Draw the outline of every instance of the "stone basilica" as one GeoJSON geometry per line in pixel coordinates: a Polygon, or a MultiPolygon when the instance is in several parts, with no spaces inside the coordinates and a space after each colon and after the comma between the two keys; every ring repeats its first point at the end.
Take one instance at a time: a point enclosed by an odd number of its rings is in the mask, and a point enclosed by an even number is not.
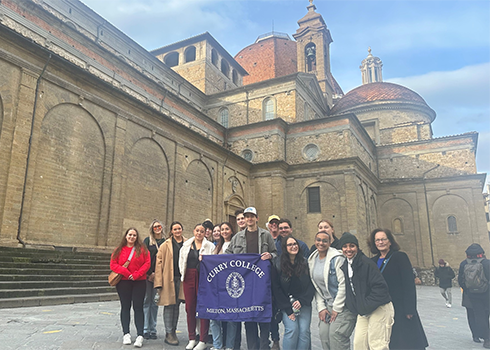
{"type": "Polygon", "coordinates": [[[136,226],[145,237],[150,223],[157,217],[168,225],[175,220],[182,222],[188,237],[195,223],[211,218],[214,222],[233,221],[235,209],[253,205],[258,209],[260,227],[271,213],[292,220],[294,234],[312,245],[317,223],[323,218],[333,221],[338,237],[345,230],[357,235],[365,251],[368,232],[377,227],[390,228],[415,267],[430,267],[442,257],[455,266],[464,256],[464,249],[475,241],[489,248],[482,192],[486,174],[477,174],[475,158],[478,133],[469,133],[433,139],[431,124],[437,115],[419,94],[403,86],[382,81],[382,61],[370,53],[361,64],[362,85],[345,94],[329,69],[331,34],[323,17],[311,2],[292,36],[275,32],[264,35],[232,57],[208,32],[149,52],[78,0],[1,0],[0,9],[0,244],[113,249],[128,227],[136,226]]]}

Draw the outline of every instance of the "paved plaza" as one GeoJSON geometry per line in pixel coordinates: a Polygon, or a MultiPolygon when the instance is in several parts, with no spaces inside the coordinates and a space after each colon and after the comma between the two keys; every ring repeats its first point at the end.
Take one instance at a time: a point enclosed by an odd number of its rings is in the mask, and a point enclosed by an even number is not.
{"type": "MultiPolygon", "coordinates": [[[[0,309],[0,349],[31,349],[35,350],[52,349],[77,349],[81,350],[90,349],[134,349],[133,345],[122,345],[122,333],[119,318],[119,301],[111,302],[76,304],[45,307],[34,307],[10,309],[0,309]]],[[[430,344],[429,349],[446,349],[463,350],[482,349],[482,344],[477,344],[472,341],[466,318],[466,310],[461,305],[461,296],[459,288],[453,288],[453,305],[451,309],[446,308],[438,287],[422,286],[417,286],[418,294],[418,310],[430,344]]],[[[164,332],[163,328],[162,313],[163,308],[160,308],[157,328],[159,332],[157,340],[145,340],[143,349],[152,349],[184,350],[187,343],[187,336],[184,305],[182,305],[178,328],[179,346],[169,346],[163,342],[164,332]]],[[[312,323],[312,350],[320,350],[321,346],[319,340],[316,319],[314,315],[312,323]]],[[[133,323],[131,330],[134,339],[136,335],[133,323]]],[[[246,349],[246,345],[243,341],[241,349],[246,349]]]]}

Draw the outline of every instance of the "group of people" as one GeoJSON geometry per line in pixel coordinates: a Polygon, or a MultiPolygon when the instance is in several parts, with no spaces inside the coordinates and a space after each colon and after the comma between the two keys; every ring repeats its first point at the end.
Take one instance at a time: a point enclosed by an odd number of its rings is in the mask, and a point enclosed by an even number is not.
{"type": "Polygon", "coordinates": [[[269,216],[266,230],[258,227],[258,214],[254,206],[235,212],[238,231],[236,235],[233,225],[227,222],[215,226],[208,220],[193,227],[193,237],[185,238],[183,225],[176,221],[170,225],[168,237],[164,237],[164,225],[156,220],[152,222],[148,237],[142,242],[135,228],[129,228],[111,258],[111,270],[123,275],[122,279],[116,286],[121,304],[121,321],[123,332],[123,344],[132,344],[129,328],[131,306],[138,335],[133,346],[141,347],[145,339],[157,339],[156,329],[158,306],[163,306],[163,316],[166,335],[164,341],[170,345],[179,345],[179,340],[176,334],[180,303],[185,300],[188,336],[187,350],[202,350],[207,348],[208,333],[211,329],[213,349],[240,349],[242,326],[241,322],[222,322],[214,320],[196,319],[199,278],[199,265],[203,255],[257,253],[263,260],[271,260],[271,282],[273,314],[270,322],[244,322],[248,349],[270,349],[270,338],[274,349],[280,349],[278,324],[284,323],[283,349],[311,349],[311,336],[310,327],[312,318],[318,321],[320,341],[324,350],[350,349],[350,336],[355,328],[354,349],[424,349],[429,346],[416,309],[416,293],[411,264],[407,255],[403,253],[389,230],[377,229],[370,234],[368,244],[374,257],[368,259],[360,249],[357,237],[347,232],[338,238],[335,234],[333,223],[325,219],[319,223],[314,245],[310,248],[294,235],[291,221],[274,215],[269,216]],[[312,304],[314,300],[319,317],[312,317],[312,304]]]}

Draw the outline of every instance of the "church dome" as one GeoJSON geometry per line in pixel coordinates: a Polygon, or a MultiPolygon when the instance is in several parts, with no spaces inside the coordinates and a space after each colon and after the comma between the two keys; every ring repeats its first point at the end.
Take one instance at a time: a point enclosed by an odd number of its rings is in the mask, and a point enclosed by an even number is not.
{"type": "Polygon", "coordinates": [[[362,85],[350,91],[334,105],[330,113],[331,115],[338,114],[343,114],[356,111],[360,109],[369,108],[388,104],[399,103],[408,104],[412,106],[424,109],[430,116],[433,121],[435,117],[435,112],[431,109],[420,95],[413,91],[403,86],[397,84],[384,82],[377,82],[362,85]]]}
{"type": "Polygon", "coordinates": [[[297,51],[296,42],[291,40],[287,34],[273,32],[259,36],[254,44],[248,46],[240,51],[234,58],[249,74],[243,78],[243,84],[246,85],[287,75],[292,74],[297,72],[297,51]]]}

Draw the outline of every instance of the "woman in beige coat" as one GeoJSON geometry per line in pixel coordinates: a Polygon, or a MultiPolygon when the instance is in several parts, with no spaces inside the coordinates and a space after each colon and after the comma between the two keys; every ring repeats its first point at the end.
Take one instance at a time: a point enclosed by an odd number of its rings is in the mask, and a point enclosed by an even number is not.
{"type": "Polygon", "coordinates": [[[166,333],[165,342],[170,345],[178,345],[179,341],[176,335],[176,331],[179,315],[179,307],[182,300],[185,300],[181,280],[181,276],[178,263],[179,265],[180,250],[185,240],[182,234],[184,228],[180,222],[174,221],[170,226],[170,232],[169,237],[160,247],[157,254],[155,271],[154,286],[158,291],[159,299],[158,305],[164,306],[163,318],[164,320],[166,333]]]}

